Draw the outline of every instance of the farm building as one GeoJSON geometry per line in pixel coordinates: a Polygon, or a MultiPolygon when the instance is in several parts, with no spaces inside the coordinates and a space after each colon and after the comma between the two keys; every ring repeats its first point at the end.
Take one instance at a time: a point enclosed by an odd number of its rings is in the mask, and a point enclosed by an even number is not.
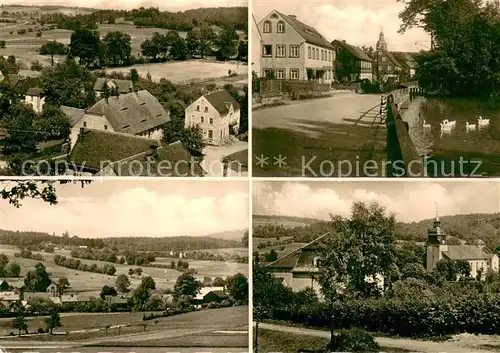
{"type": "Polygon", "coordinates": [[[133,90],[133,84],[131,80],[114,79],[102,78],[98,78],[95,83],[93,89],[96,93],[97,98],[100,98],[102,95],[102,90],[105,84],[110,91],[117,90],[118,94],[122,94],[131,93],[133,90]]]}
{"type": "Polygon", "coordinates": [[[207,304],[213,302],[219,302],[223,300],[230,298],[225,292],[223,287],[203,287],[196,296],[193,300],[193,304],[197,307],[201,307],[202,305],[207,304]]]}

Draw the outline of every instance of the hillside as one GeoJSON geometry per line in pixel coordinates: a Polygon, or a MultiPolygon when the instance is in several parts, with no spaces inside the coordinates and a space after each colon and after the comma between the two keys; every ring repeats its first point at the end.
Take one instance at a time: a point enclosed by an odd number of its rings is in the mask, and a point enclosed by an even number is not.
{"type": "MultiPolygon", "coordinates": [[[[292,217],[270,216],[254,216],[253,233],[253,238],[267,238],[284,239],[292,236],[295,243],[306,243],[311,241],[328,231],[328,222],[310,219],[305,219],[292,217]]],[[[440,217],[442,229],[448,234],[452,236],[466,241],[473,244],[479,239],[485,242],[487,247],[493,251],[500,247],[500,213],[492,214],[464,214],[440,217]]],[[[395,226],[395,239],[400,240],[424,242],[427,236],[427,230],[433,226],[434,219],[433,218],[415,222],[408,223],[402,222],[397,222],[395,226]]]]}
{"type": "Polygon", "coordinates": [[[233,230],[221,232],[217,233],[209,234],[205,237],[209,237],[211,238],[227,240],[236,241],[241,241],[244,235],[244,233],[248,230],[244,229],[239,229],[237,230],[233,230]]]}

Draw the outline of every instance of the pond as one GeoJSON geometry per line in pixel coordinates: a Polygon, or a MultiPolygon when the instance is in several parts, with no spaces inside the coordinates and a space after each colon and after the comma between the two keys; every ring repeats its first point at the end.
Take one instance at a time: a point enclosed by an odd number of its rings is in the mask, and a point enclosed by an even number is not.
{"type": "Polygon", "coordinates": [[[419,116],[409,121],[411,127],[410,132],[412,138],[419,153],[427,156],[427,175],[431,177],[500,176],[500,107],[496,108],[484,101],[457,99],[437,99],[433,98],[424,100],[421,104],[419,116]],[[456,122],[452,128],[441,128],[441,122],[445,119],[456,122]],[[478,118],[489,119],[489,123],[482,126],[478,123],[478,118]],[[468,125],[475,124],[475,126],[466,127],[468,125]]]}

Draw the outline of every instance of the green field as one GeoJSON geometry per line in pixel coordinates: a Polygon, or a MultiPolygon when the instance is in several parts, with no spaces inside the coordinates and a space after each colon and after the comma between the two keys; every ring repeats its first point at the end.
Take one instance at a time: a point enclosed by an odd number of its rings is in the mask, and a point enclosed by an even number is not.
{"type": "Polygon", "coordinates": [[[321,222],[320,220],[310,218],[306,218],[286,216],[264,215],[252,215],[252,223],[254,227],[258,226],[269,225],[274,225],[281,226],[289,228],[300,227],[305,226],[316,223],[321,222]]]}
{"type": "Polygon", "coordinates": [[[228,256],[237,255],[241,257],[248,256],[249,256],[249,249],[247,248],[226,248],[222,249],[203,249],[193,251],[195,252],[205,252],[220,255],[224,255],[228,256]]]}

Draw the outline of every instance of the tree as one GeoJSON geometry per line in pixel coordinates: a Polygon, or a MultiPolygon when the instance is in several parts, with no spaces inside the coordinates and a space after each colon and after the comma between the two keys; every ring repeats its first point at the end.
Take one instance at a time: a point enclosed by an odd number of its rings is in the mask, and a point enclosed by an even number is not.
{"type": "Polygon", "coordinates": [[[140,285],[137,288],[134,293],[133,299],[136,307],[141,310],[145,309],[147,303],[151,296],[151,290],[155,290],[156,286],[154,281],[151,277],[147,277],[142,280],[140,285]]]}
{"type": "Polygon", "coordinates": [[[238,60],[246,62],[248,59],[248,42],[246,41],[240,41],[238,45],[238,60]]]}
{"type": "Polygon", "coordinates": [[[154,279],[151,277],[149,276],[142,279],[140,286],[148,290],[152,290],[156,289],[156,285],[154,279]]]}
{"type": "Polygon", "coordinates": [[[132,268],[130,268],[128,272],[129,276],[133,276],[135,274],[135,270],[132,268]]]}
{"type": "Polygon", "coordinates": [[[21,268],[19,264],[15,263],[11,263],[8,268],[8,272],[11,277],[15,277],[16,278],[20,276],[21,272],[21,268]]]}
{"type": "Polygon", "coordinates": [[[237,50],[238,36],[233,28],[225,28],[216,39],[216,44],[218,48],[218,56],[217,54],[219,60],[228,60],[232,58],[237,54],[237,50]]]}
{"type": "Polygon", "coordinates": [[[247,229],[244,234],[242,238],[242,242],[241,240],[242,245],[244,248],[248,248],[249,244],[249,233],[247,229]]]}
{"type": "Polygon", "coordinates": [[[138,267],[134,270],[134,271],[136,275],[140,277],[141,276],[143,271],[142,268],[138,267]]]}
{"type": "Polygon", "coordinates": [[[17,329],[19,337],[21,336],[22,331],[26,331],[28,327],[27,323],[24,316],[21,314],[12,320],[12,328],[17,329]]]}
{"type": "Polygon", "coordinates": [[[107,33],[102,42],[104,60],[106,65],[113,67],[114,66],[120,66],[127,65],[130,63],[132,47],[131,49],[131,38],[129,34],[117,31],[107,33]]]}
{"type": "Polygon", "coordinates": [[[186,48],[188,57],[191,58],[196,57],[200,55],[200,33],[199,29],[193,29],[187,33],[186,42],[186,48]]]}
{"type": "Polygon", "coordinates": [[[32,62],[31,65],[30,69],[34,71],[41,71],[43,68],[42,64],[37,60],[36,60],[32,62]]]}
{"type": "Polygon", "coordinates": [[[132,82],[134,89],[134,91],[136,86],[139,79],[139,75],[136,69],[131,69],[130,72],[130,79],[132,82]]]}
{"type": "Polygon", "coordinates": [[[107,101],[108,101],[108,99],[111,95],[110,93],[110,89],[107,82],[104,82],[101,89],[101,97],[107,101]]]}
{"type": "Polygon", "coordinates": [[[69,280],[65,277],[61,277],[58,281],[58,287],[59,295],[63,295],[70,286],[69,280]]]}
{"type": "Polygon", "coordinates": [[[81,28],[74,31],[71,36],[71,41],[69,46],[70,50],[70,54],[74,57],[80,57],[80,62],[84,65],[89,65],[93,66],[99,58],[101,54],[101,44],[100,39],[99,32],[84,28],[81,28]]]}
{"type": "Polygon", "coordinates": [[[105,296],[115,296],[118,294],[115,288],[111,286],[107,285],[104,285],[101,290],[100,296],[104,301],[105,296]]]}
{"type": "Polygon", "coordinates": [[[216,277],[213,281],[213,286],[218,287],[223,287],[227,284],[226,283],[221,277],[216,277]]]}
{"type": "Polygon", "coordinates": [[[43,263],[39,263],[35,266],[35,270],[29,271],[25,277],[24,282],[25,288],[26,286],[27,291],[36,292],[46,292],[47,288],[51,283],[51,281],[45,267],[43,263]]]}
{"type": "Polygon", "coordinates": [[[35,127],[39,132],[41,140],[47,140],[58,139],[67,140],[69,137],[71,129],[71,123],[68,116],[61,110],[61,108],[52,104],[48,103],[43,106],[42,112],[39,117],[35,121],[35,127]]]}
{"type": "Polygon", "coordinates": [[[53,68],[54,64],[54,55],[64,55],[68,54],[69,49],[64,44],[53,41],[45,44],[40,47],[40,52],[39,50],[40,55],[51,55],[51,65],[53,68]]]}
{"type": "Polygon", "coordinates": [[[248,280],[241,272],[231,277],[228,277],[226,281],[226,288],[229,294],[234,300],[239,301],[248,302],[248,280]]]}
{"type": "Polygon", "coordinates": [[[53,311],[50,315],[50,316],[45,319],[45,322],[47,330],[52,334],[54,329],[56,329],[62,326],[60,318],[60,315],[58,311],[53,311]]]}
{"type": "Polygon", "coordinates": [[[213,44],[216,39],[216,37],[211,27],[205,24],[204,24],[199,27],[200,34],[199,39],[199,52],[201,56],[202,59],[211,52],[213,44]]]}
{"type": "Polygon", "coordinates": [[[186,43],[184,39],[180,37],[176,37],[178,38],[175,38],[171,45],[170,50],[169,52],[173,59],[179,61],[186,60],[188,56],[188,51],[186,43]]]}
{"type": "Polygon", "coordinates": [[[174,299],[180,298],[182,296],[186,296],[195,297],[201,287],[201,284],[191,273],[185,272],[178,277],[176,282],[174,286],[174,294],[173,292],[174,299]]]}
{"type": "Polygon", "coordinates": [[[425,274],[425,269],[422,264],[418,263],[407,263],[402,269],[402,278],[403,280],[408,278],[423,279],[425,274]]]}
{"type": "Polygon", "coordinates": [[[176,117],[171,115],[171,120],[165,125],[164,134],[164,138],[167,143],[172,143],[177,141],[181,141],[184,146],[189,149],[197,151],[201,151],[203,146],[202,141],[203,136],[201,128],[197,126],[192,126],[185,129],[184,123],[184,119],[176,117]]]}
{"type": "Polygon", "coordinates": [[[124,274],[120,274],[117,278],[115,282],[115,285],[119,292],[125,293],[129,291],[129,286],[130,288],[131,283],[128,277],[124,274]]]}
{"type": "Polygon", "coordinates": [[[268,262],[273,262],[277,260],[278,259],[278,255],[276,251],[273,249],[271,249],[270,252],[265,255],[267,263],[268,262]]]}

